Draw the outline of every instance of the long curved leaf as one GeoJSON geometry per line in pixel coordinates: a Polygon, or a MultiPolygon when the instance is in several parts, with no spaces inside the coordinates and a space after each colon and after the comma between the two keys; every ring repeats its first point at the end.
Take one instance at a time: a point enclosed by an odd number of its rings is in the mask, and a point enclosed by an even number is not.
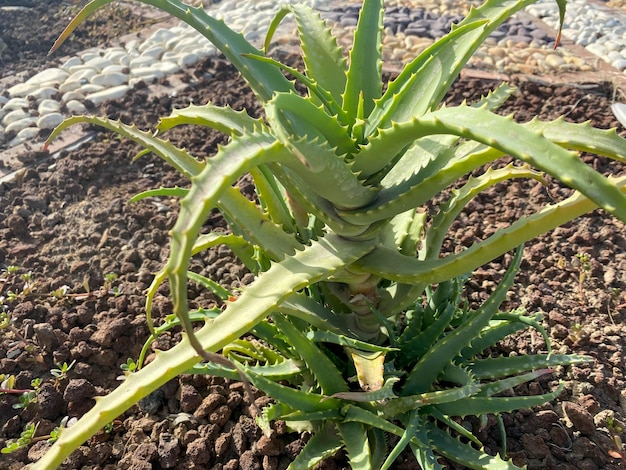
{"type": "MultiPolygon", "coordinates": [[[[521,160],[552,175],[567,185],[578,190],[592,200],[600,207],[626,222],[626,198],[614,184],[580,160],[576,154],[567,150],[543,137],[542,132],[521,126],[508,117],[496,115],[483,108],[477,109],[465,106],[450,108],[442,108],[421,118],[395,125],[393,134],[395,146],[402,148],[402,144],[407,145],[417,138],[432,134],[453,134],[482,143],[521,160]]],[[[354,211],[337,211],[347,222],[368,224],[394,215],[426,202],[425,191],[416,191],[415,186],[407,189],[404,184],[382,189],[375,203],[366,210],[354,211]]],[[[427,192],[428,198],[440,191],[443,187],[436,189],[436,179],[432,190],[427,192]]],[[[444,170],[439,177],[441,181],[448,181],[444,170]]]]}
{"type": "MultiPolygon", "coordinates": [[[[562,202],[547,206],[535,214],[521,218],[509,227],[500,230],[486,240],[476,243],[466,250],[440,259],[421,260],[400,254],[396,251],[380,246],[353,265],[351,269],[376,274],[384,278],[404,283],[421,283],[434,284],[463,275],[492,260],[525,242],[593,210],[597,205],[580,193],[576,193],[562,202]]],[[[611,179],[625,196],[626,194],[626,176],[611,179]]]]}

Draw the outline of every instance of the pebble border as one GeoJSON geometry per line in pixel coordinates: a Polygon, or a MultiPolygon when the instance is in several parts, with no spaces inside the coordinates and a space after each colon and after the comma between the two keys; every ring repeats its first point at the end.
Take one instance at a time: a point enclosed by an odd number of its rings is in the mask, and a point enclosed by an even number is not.
{"type": "MultiPolygon", "coordinates": [[[[149,83],[182,70],[207,57],[217,55],[214,46],[187,25],[159,29],[143,41],[131,40],[122,47],[88,49],[69,59],[58,67],[45,70],[20,83],[0,91],[0,147],[10,148],[37,138],[55,127],[68,115],[86,113],[85,100],[97,105],[107,100],[121,98],[140,81],[149,83]]],[[[468,65],[473,68],[502,72],[543,73],[557,71],[592,71],[594,67],[566,49],[552,50],[554,39],[531,20],[513,18],[496,31],[479,50],[468,65]]],[[[386,4],[384,60],[391,63],[402,63],[413,57],[447,31],[452,22],[457,22],[463,17],[470,5],[479,5],[480,1],[472,0],[461,5],[453,0],[390,0],[386,4]]],[[[581,0],[568,0],[568,9],[563,34],[621,71],[626,70],[626,15],[619,10],[581,0]]],[[[276,10],[292,0],[224,0],[207,8],[214,16],[225,19],[232,29],[242,31],[248,41],[259,44],[276,10]]],[[[331,7],[324,0],[307,0],[309,4],[322,11],[322,16],[333,22],[342,46],[350,44],[360,3],[338,1],[331,7]]],[[[557,31],[558,11],[555,0],[541,0],[526,11],[557,31]]],[[[290,30],[277,37],[280,45],[293,40],[293,26],[284,26],[290,30]]]]}

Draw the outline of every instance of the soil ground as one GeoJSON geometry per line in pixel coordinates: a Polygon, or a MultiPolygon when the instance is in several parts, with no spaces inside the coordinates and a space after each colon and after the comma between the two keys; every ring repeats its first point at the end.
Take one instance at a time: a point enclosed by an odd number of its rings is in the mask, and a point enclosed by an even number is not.
{"type": "MultiPolygon", "coordinates": [[[[128,204],[128,198],[140,191],[161,186],[184,186],[187,182],[152,156],[130,163],[139,148],[108,133],[97,133],[94,141],[23,171],[15,181],[0,186],[0,265],[17,265],[20,274],[32,273],[32,292],[20,296],[25,281],[19,277],[0,285],[2,296],[12,289],[19,297],[5,303],[13,323],[0,332],[0,373],[16,377],[14,388],[30,388],[33,378],[44,379],[35,404],[19,409],[17,394],[0,395],[0,447],[20,434],[28,423],[38,423],[38,435],[47,435],[64,416],[78,417],[93,405],[93,398],[119,385],[120,365],[137,356],[148,333],[144,312],[144,292],[168,255],[168,229],[176,219],[176,201],[164,199],[128,204]],[[58,364],[76,362],[65,378],[55,381],[50,372],[58,364]],[[48,294],[66,286],[66,295],[56,298],[48,294]]],[[[536,394],[553,390],[562,379],[566,386],[558,401],[505,416],[509,458],[532,469],[623,469],[606,418],[620,425],[626,421],[623,358],[626,312],[626,232],[622,223],[598,210],[527,245],[523,266],[508,305],[546,313],[544,323],[556,352],[589,354],[596,362],[560,370],[514,392],[536,394]],[[582,254],[589,257],[588,269],[578,263],[582,254]]],[[[284,469],[308,438],[279,429],[274,437],[265,439],[255,425],[240,384],[202,376],[184,376],[165,385],[148,400],[130,410],[71,457],[65,469],[284,469]]],[[[252,97],[233,69],[218,61],[205,61],[187,73],[188,88],[172,96],[151,97],[146,89],[139,89],[120,102],[107,103],[94,112],[148,129],[174,107],[211,102],[259,111],[252,97]]],[[[614,90],[604,82],[592,87],[549,86],[532,80],[514,82],[520,91],[500,110],[523,122],[538,114],[543,120],[565,115],[566,119],[605,128],[618,126],[609,110],[614,90]]],[[[555,184],[548,191],[532,183],[516,181],[498,186],[476,198],[454,225],[446,249],[454,250],[487,236],[513,219],[569,192],[555,184]]],[[[195,260],[194,270],[233,288],[251,279],[227,250],[215,250],[195,260]]],[[[196,156],[212,155],[223,136],[202,129],[180,128],[169,133],[172,141],[182,143],[196,156]]],[[[466,294],[471,301],[484,300],[499,279],[508,261],[507,256],[477,271],[466,294]]],[[[497,85],[495,81],[473,79],[456,82],[448,101],[474,100],[497,85]]],[[[17,452],[0,456],[0,469],[20,469],[40,456],[47,444],[45,439],[17,452]]],[[[539,334],[527,333],[501,343],[499,353],[524,354],[546,350],[539,334]]],[[[491,420],[483,430],[475,429],[491,453],[502,450],[498,429],[491,420]]],[[[192,285],[189,297],[200,306],[212,305],[215,297],[192,285]]],[[[603,159],[585,158],[601,172],[624,172],[622,168],[603,159]]],[[[155,302],[157,320],[171,311],[166,288],[155,302]]],[[[340,455],[322,464],[323,469],[346,468],[345,460],[340,455]]],[[[164,350],[176,341],[177,334],[162,337],[154,346],[164,350]]],[[[395,468],[416,469],[415,461],[404,455],[395,468]]],[[[207,221],[207,228],[226,226],[217,213],[207,221]]],[[[613,434],[626,440],[626,434],[613,428],[613,434]]],[[[268,399],[258,394],[257,406],[268,399]]],[[[251,188],[243,181],[242,189],[249,194],[251,188]]]]}

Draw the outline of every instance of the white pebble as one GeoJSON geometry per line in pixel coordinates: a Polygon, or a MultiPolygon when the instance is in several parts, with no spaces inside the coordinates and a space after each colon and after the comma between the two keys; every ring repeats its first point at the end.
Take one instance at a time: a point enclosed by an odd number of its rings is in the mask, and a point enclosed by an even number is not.
{"type": "Polygon", "coordinates": [[[98,85],[89,83],[82,86],[81,85],[80,91],[85,94],[89,94],[101,91],[105,89],[105,87],[101,85],[98,85]]]}
{"type": "Polygon", "coordinates": [[[137,50],[137,48],[139,44],[138,40],[130,40],[125,44],[125,48],[127,52],[130,52],[134,50],[137,50]]]}
{"type": "Polygon", "coordinates": [[[63,82],[69,76],[68,72],[60,68],[50,68],[38,73],[29,79],[24,83],[29,84],[33,84],[54,83],[58,84],[63,82]]]}
{"type": "Polygon", "coordinates": [[[87,62],[96,58],[98,58],[102,57],[103,50],[101,49],[93,48],[85,51],[79,54],[79,57],[84,61],[82,62],[87,62]]]}
{"type": "Polygon", "coordinates": [[[128,56],[128,52],[126,50],[122,49],[123,50],[117,50],[111,51],[106,53],[104,57],[109,60],[115,64],[119,64],[121,59],[124,57],[128,56]]]}
{"type": "Polygon", "coordinates": [[[61,65],[61,68],[69,73],[69,69],[74,66],[81,65],[82,61],[79,57],[75,56],[70,58],[61,65]]]}
{"type": "Polygon", "coordinates": [[[33,127],[27,127],[29,128],[22,129],[12,141],[7,145],[10,147],[14,147],[18,145],[27,141],[31,140],[39,135],[40,129],[33,127]]]}
{"type": "Polygon", "coordinates": [[[50,99],[45,99],[40,102],[37,109],[40,116],[52,113],[59,112],[60,106],[58,102],[54,100],[50,99]]]}
{"type": "Polygon", "coordinates": [[[626,69],[626,59],[624,58],[620,58],[622,59],[618,59],[612,62],[611,63],[612,66],[617,69],[622,70],[626,69]]]}
{"type": "Polygon", "coordinates": [[[622,55],[616,50],[611,50],[606,54],[606,58],[607,58],[609,62],[612,62],[621,59],[623,59],[622,55]]]}
{"type": "Polygon", "coordinates": [[[586,48],[588,51],[597,56],[601,57],[605,55],[607,51],[606,50],[603,46],[597,43],[592,43],[588,45],[587,44],[586,48]]]}
{"type": "Polygon", "coordinates": [[[112,73],[123,73],[123,72],[126,68],[125,66],[117,64],[113,64],[108,66],[103,69],[101,73],[103,74],[112,73]]]}
{"type": "Polygon", "coordinates": [[[24,129],[29,127],[36,123],[37,118],[30,116],[13,122],[5,127],[5,131],[7,134],[12,133],[17,133],[24,129]]]}
{"type": "Polygon", "coordinates": [[[71,100],[66,103],[66,107],[68,111],[72,114],[84,114],[88,113],[86,108],[80,101],[76,100],[71,100]]]}
{"type": "Polygon", "coordinates": [[[159,59],[165,50],[165,48],[161,46],[154,46],[142,51],[140,58],[141,57],[151,57],[155,59],[159,59]]]}
{"type": "Polygon", "coordinates": [[[68,78],[66,82],[80,82],[78,83],[89,81],[93,77],[98,74],[97,70],[91,67],[86,66],[82,65],[79,70],[75,70],[68,78]]]}
{"type": "Polygon", "coordinates": [[[34,83],[21,83],[12,87],[7,90],[10,97],[23,97],[27,96],[36,91],[39,87],[39,85],[34,83]]]}
{"type": "Polygon", "coordinates": [[[106,87],[111,87],[121,85],[128,81],[128,76],[124,74],[117,72],[102,74],[96,75],[91,79],[91,83],[96,85],[100,85],[106,87]]]}
{"type": "Polygon", "coordinates": [[[120,46],[116,46],[106,49],[106,50],[102,56],[103,57],[110,60],[115,61],[111,58],[113,57],[120,53],[125,55],[127,52],[125,48],[120,46]]]}
{"type": "Polygon", "coordinates": [[[147,67],[151,65],[156,62],[156,58],[149,56],[141,56],[136,58],[135,58],[130,61],[129,66],[131,70],[136,68],[147,67]]]}
{"type": "Polygon", "coordinates": [[[130,88],[127,84],[118,86],[106,89],[87,95],[85,99],[90,101],[96,105],[100,104],[106,100],[110,100],[122,98],[127,92],[130,88]]]}
{"type": "Polygon", "coordinates": [[[61,101],[65,103],[66,103],[73,100],[83,100],[85,97],[84,93],[79,90],[73,90],[63,94],[61,101]]]}
{"type": "Polygon", "coordinates": [[[175,73],[180,71],[181,67],[177,64],[172,62],[168,62],[166,61],[164,62],[158,62],[152,65],[152,69],[153,68],[162,72],[166,75],[175,73]]]}
{"type": "Polygon", "coordinates": [[[41,129],[52,129],[59,125],[64,120],[64,116],[60,113],[56,112],[57,113],[51,113],[41,117],[37,121],[37,127],[41,129]]]}
{"type": "Polygon", "coordinates": [[[180,55],[176,62],[181,68],[184,68],[194,64],[198,61],[198,56],[194,53],[186,53],[180,55]]]}
{"type": "Polygon", "coordinates": [[[125,55],[125,56],[119,58],[118,61],[119,65],[121,65],[125,67],[128,67],[133,57],[129,55],[125,55]]]}
{"type": "Polygon", "coordinates": [[[30,102],[25,98],[19,97],[15,97],[17,98],[12,98],[7,101],[2,107],[5,112],[9,112],[18,109],[30,109],[30,102]]]}
{"type": "Polygon", "coordinates": [[[80,81],[73,81],[69,82],[66,82],[60,85],[59,88],[59,92],[62,93],[67,93],[75,90],[80,88],[82,84],[81,83],[80,81]]]}
{"type": "Polygon", "coordinates": [[[142,67],[131,70],[131,76],[134,78],[139,78],[145,81],[150,81],[161,78],[164,76],[163,72],[153,68],[149,67],[142,67]]]}
{"type": "Polygon", "coordinates": [[[40,100],[52,98],[54,96],[58,94],[58,90],[56,88],[50,87],[43,87],[36,90],[29,95],[35,98],[39,101],[40,100]]]}
{"type": "Polygon", "coordinates": [[[3,126],[7,126],[15,122],[25,118],[30,117],[30,113],[21,109],[17,109],[8,113],[3,117],[2,122],[3,126]]]}
{"type": "Polygon", "coordinates": [[[171,29],[160,28],[151,35],[145,42],[158,43],[163,43],[177,36],[177,32],[173,31],[173,28],[171,29]]]}
{"type": "Polygon", "coordinates": [[[114,65],[112,61],[103,57],[95,57],[90,60],[86,61],[84,65],[95,69],[99,72],[103,70],[106,67],[110,65],[114,65]]]}

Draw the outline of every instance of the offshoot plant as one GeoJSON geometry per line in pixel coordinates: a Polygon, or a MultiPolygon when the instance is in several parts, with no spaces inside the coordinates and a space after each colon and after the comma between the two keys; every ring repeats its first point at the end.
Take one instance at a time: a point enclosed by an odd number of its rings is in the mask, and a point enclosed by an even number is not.
{"type": "Polygon", "coordinates": [[[579,299],[582,304],[586,304],[586,298],[584,292],[584,283],[588,278],[591,272],[591,259],[589,255],[585,253],[576,253],[573,264],[578,270],[578,283],[579,299]]]}
{"type": "MultiPolygon", "coordinates": [[[[248,381],[275,399],[258,420],[266,432],[277,418],[313,434],[290,468],[309,468],[343,448],[354,469],[387,469],[404,449],[411,451],[423,469],[442,469],[441,455],[470,468],[517,468],[502,455],[487,455],[476,436],[458,424],[458,417],[495,415],[558,398],[563,386],[538,396],[499,396],[506,390],[552,372],[554,367],[590,361],[586,356],[553,354],[539,314],[501,309],[521,261],[523,243],[598,207],[626,222],[626,176],[603,176],[579,159],[579,152],[589,152],[625,163],[626,142],[614,131],[557,120],[521,123],[495,113],[514,90],[504,83],[478,101],[447,108],[441,100],[474,52],[501,23],[534,0],[488,0],[415,58],[384,88],[382,76],[383,1],[364,0],[350,53],[346,58],[322,17],[306,4],[282,6],[270,26],[262,51],[202,9],[174,0],[141,0],[181,19],[210,40],[239,71],[266,110],[262,119],[212,103],[176,110],[151,132],[98,116],[71,117],[53,131],[51,139],[76,122],[100,125],[130,139],[161,158],[189,179],[189,188],[159,188],[137,195],[132,201],[155,196],[180,198],[180,214],[171,232],[170,257],[148,290],[146,308],[151,340],[175,325],[187,334],[169,351],[159,351],[147,366],[141,357],[134,373],[130,364],[123,384],[103,398],[71,428],[66,429],[33,469],[54,469],[78,446],[153,390],[183,373],[210,373],[248,381]],[[476,195],[503,181],[521,178],[545,183],[545,172],[576,191],[570,197],[541,208],[466,249],[444,255],[441,248],[456,217],[476,195]],[[217,245],[226,245],[257,278],[234,296],[226,287],[190,271],[190,259],[217,245]],[[502,281],[482,305],[471,310],[462,299],[468,273],[516,248],[502,281]],[[213,155],[195,155],[172,144],[162,134],[179,125],[208,126],[226,134],[230,140],[213,155]],[[273,33],[287,14],[295,17],[302,51],[303,71],[279,62],[268,52],[273,33]],[[533,355],[496,357],[483,353],[507,335],[533,327],[546,338],[547,351],[533,355]],[[188,282],[200,283],[224,297],[225,308],[188,309],[188,282]],[[169,282],[174,313],[157,325],[150,314],[153,298],[162,283],[169,282]],[[232,231],[203,233],[205,221],[214,208],[221,212],[232,231]],[[260,204],[251,203],[234,185],[244,174],[251,174],[260,204]],[[301,95],[284,73],[290,74],[305,90],[301,95]],[[514,164],[495,165],[504,156],[513,157],[514,164]],[[390,434],[398,438],[388,447],[390,434]]],[[[111,0],[95,0],[87,4],[56,42],[56,48],[84,19],[111,0]]],[[[561,16],[565,10],[565,0],[558,0],[561,16]]]]}
{"type": "Polygon", "coordinates": [[[623,465],[626,465],[626,453],[624,449],[624,445],[621,436],[624,430],[622,425],[616,420],[612,417],[608,416],[605,423],[608,430],[612,442],[615,448],[608,451],[609,455],[614,458],[620,459],[623,465]]]}

